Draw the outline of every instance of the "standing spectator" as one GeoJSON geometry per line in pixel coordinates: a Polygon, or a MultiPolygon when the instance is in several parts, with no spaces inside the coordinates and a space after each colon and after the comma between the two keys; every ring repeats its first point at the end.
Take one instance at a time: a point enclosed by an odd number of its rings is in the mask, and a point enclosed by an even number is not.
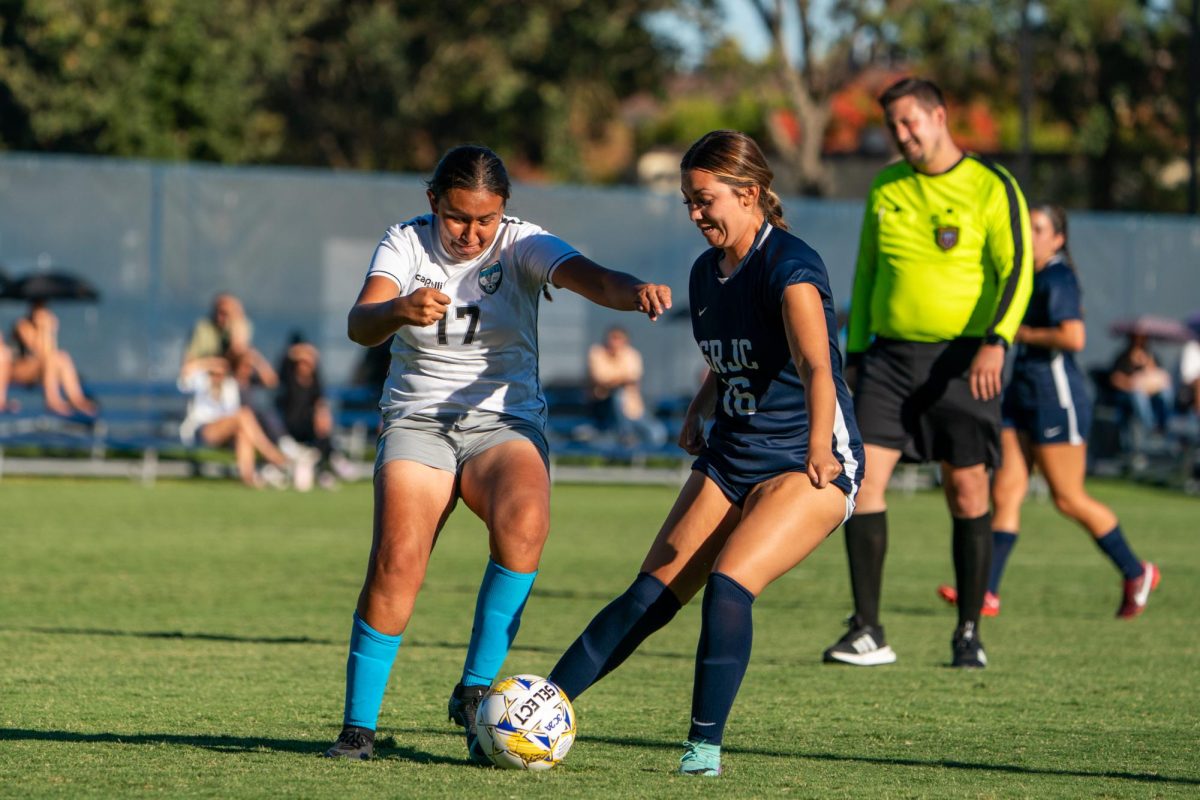
{"type": "MultiPolygon", "coordinates": [[[[1020,509],[1027,492],[1030,472],[1035,465],[1045,478],[1057,509],[1089,532],[1103,553],[1123,575],[1123,592],[1116,616],[1129,619],[1140,614],[1161,577],[1157,565],[1139,560],[1129,547],[1115,513],[1086,492],[1087,438],[1093,409],[1086,390],[1086,378],[1075,363],[1074,354],[1084,349],[1086,337],[1078,278],[1068,250],[1067,216],[1058,206],[1039,206],[1030,212],[1034,276],[1032,298],[1015,338],[1017,345],[1011,380],[1003,395],[1002,463],[993,478],[993,558],[982,613],[992,617],[1000,612],[999,585],[1010,553],[1016,542],[1020,525],[1020,509]]],[[[937,591],[947,602],[957,602],[955,588],[944,585],[937,591]]]]}
{"type": "Polygon", "coordinates": [[[445,153],[426,187],[430,213],[390,227],[376,248],[363,286],[347,318],[350,339],[369,348],[390,339],[392,365],[380,402],[385,422],[377,446],[372,545],[350,632],[342,731],[325,756],[358,760],[372,757],[377,723],[388,678],[441,528],[459,499],[486,523],[489,549],[460,680],[448,700],[449,718],[465,729],[467,750],[473,760],[486,761],[474,729],[476,709],[507,656],[536,575],[550,522],[548,453],[544,430],[546,402],[537,379],[537,306],[544,287],[551,283],[608,308],[646,313],[653,321],[670,307],[670,288],[602,267],[538,226],[505,214],[511,187],[503,161],[488,148],[464,144],[445,153]]]}
{"type": "Polygon", "coordinates": [[[987,659],[977,631],[991,555],[988,470],[999,463],[1000,416],[999,399],[1006,350],[1025,312],[1032,280],[1028,211],[1017,184],[1005,169],[957,147],[949,132],[945,102],[939,87],[924,79],[906,78],[889,87],[880,100],[892,136],[903,157],[877,175],[867,200],[854,279],[847,343],[849,373],[866,453],[866,471],[855,514],[847,524],[845,537],[855,609],[846,634],[823,654],[826,661],[865,666],[893,663],[897,657],[886,641],[879,616],[884,558],[887,545],[886,487],[901,456],[940,463],[947,503],[952,517],[952,547],[959,599],[958,620],[952,639],[952,664],[957,667],[984,667],[987,659]]]}
{"type": "MultiPolygon", "coordinates": [[[[29,385],[41,383],[46,410],[64,416],[77,412],[89,416],[95,416],[98,408],[84,393],[74,361],[70,355],[58,346],[58,319],[43,299],[32,299],[30,303],[28,315],[15,323],[13,333],[16,352],[7,358],[0,352],[0,362],[6,362],[9,367],[0,366],[0,372],[7,371],[9,380],[0,384],[0,409],[6,404],[7,383],[29,385]]],[[[7,350],[0,341],[0,349],[7,350]]]]}
{"type": "Polygon", "coordinates": [[[643,375],[643,361],[640,353],[631,345],[627,332],[622,327],[614,326],[607,331],[603,342],[589,347],[587,363],[589,383],[592,399],[602,411],[598,414],[601,420],[610,421],[622,442],[633,445],[644,442],[656,447],[666,441],[666,429],[653,415],[648,414],[640,388],[640,382],[643,375]]]}
{"type": "Polygon", "coordinates": [[[817,252],[788,231],[779,199],[771,187],[774,178],[756,142],[740,132],[722,130],[708,133],[689,148],[681,163],[681,186],[690,218],[709,245],[692,266],[688,287],[693,335],[710,370],[689,406],[679,445],[696,457],[691,473],[628,589],[599,612],[555,666],[549,677],[572,699],[617,667],[650,635],[664,626],[703,588],[700,635],[695,660],[690,729],[678,770],[687,776],[720,776],[723,732],[752,652],[752,605],[762,591],[805,559],[847,518],[862,474],[863,455],[848,390],[842,380],[834,309],[827,271],[817,252]]]}

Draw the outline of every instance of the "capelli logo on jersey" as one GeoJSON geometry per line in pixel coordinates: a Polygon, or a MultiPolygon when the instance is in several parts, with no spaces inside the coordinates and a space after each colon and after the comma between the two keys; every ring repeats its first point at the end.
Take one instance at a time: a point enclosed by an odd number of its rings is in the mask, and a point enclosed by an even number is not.
{"type": "Polygon", "coordinates": [[[498,261],[480,270],[478,281],[480,288],[487,294],[494,294],[501,285],[503,277],[501,263],[498,261]]]}
{"type": "Polygon", "coordinates": [[[443,289],[444,282],[440,281],[437,281],[417,273],[414,277],[416,281],[421,283],[425,286],[439,290],[443,289]]]}

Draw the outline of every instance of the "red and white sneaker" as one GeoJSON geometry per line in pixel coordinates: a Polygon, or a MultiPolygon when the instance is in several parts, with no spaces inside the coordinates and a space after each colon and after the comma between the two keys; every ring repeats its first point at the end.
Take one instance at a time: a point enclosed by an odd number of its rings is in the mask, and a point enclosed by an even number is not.
{"type": "MultiPolygon", "coordinates": [[[[995,594],[988,590],[985,594],[981,611],[982,616],[994,617],[999,615],[1000,611],[1000,598],[995,594]]],[[[957,605],[957,592],[956,588],[947,584],[940,584],[937,589],[938,595],[946,602],[951,605],[957,605]]]]}
{"type": "Polygon", "coordinates": [[[1143,574],[1137,578],[1124,581],[1123,594],[1123,600],[1116,614],[1117,618],[1130,619],[1139,615],[1145,610],[1150,594],[1159,584],[1162,574],[1155,564],[1148,562],[1143,562],[1143,574]]]}

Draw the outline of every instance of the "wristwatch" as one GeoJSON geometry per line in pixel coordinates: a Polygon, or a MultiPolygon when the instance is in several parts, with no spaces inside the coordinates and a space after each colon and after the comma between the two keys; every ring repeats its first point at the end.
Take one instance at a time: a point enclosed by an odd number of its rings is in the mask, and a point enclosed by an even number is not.
{"type": "Polygon", "coordinates": [[[985,343],[989,345],[998,345],[1007,350],[1009,346],[1009,342],[1000,335],[996,333],[986,335],[985,339],[985,343]]]}

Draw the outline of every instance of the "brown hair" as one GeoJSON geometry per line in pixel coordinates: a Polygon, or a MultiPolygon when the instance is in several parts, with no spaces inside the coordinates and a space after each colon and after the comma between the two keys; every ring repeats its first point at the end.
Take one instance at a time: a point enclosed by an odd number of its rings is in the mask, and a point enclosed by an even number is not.
{"type": "Polygon", "coordinates": [[[891,85],[879,98],[879,103],[885,111],[890,104],[904,97],[913,96],[926,110],[946,106],[943,94],[938,86],[927,79],[912,77],[908,77],[900,80],[891,85]]]}
{"type": "Polygon", "coordinates": [[[780,198],[771,188],[774,176],[759,147],[752,138],[738,131],[728,130],[716,130],[704,135],[692,145],[683,157],[680,164],[681,172],[696,169],[711,173],[721,182],[738,189],[746,189],[756,185],[759,189],[758,204],[768,222],[774,227],[787,230],[780,198]]]}
{"type": "Polygon", "coordinates": [[[1057,252],[1062,256],[1064,261],[1073,269],[1075,265],[1069,251],[1069,243],[1067,214],[1063,207],[1052,204],[1040,204],[1030,208],[1030,212],[1036,211],[1045,215],[1051,223],[1053,231],[1063,237],[1063,243],[1057,252]]]}

